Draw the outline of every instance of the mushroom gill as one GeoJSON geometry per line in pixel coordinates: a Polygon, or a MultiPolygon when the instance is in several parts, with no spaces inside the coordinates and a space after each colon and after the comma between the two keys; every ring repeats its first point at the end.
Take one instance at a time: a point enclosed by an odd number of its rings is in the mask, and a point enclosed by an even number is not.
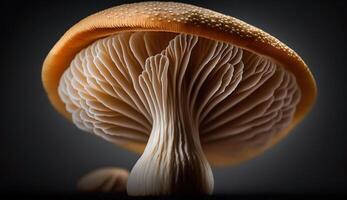
{"type": "Polygon", "coordinates": [[[213,177],[211,169],[203,151],[204,147],[221,140],[229,141],[231,145],[236,144],[243,147],[265,146],[275,134],[279,132],[291,122],[301,95],[295,77],[273,60],[230,44],[192,35],[163,32],[124,32],[95,41],[77,54],[61,78],[58,91],[67,111],[71,113],[73,122],[81,129],[98,135],[115,143],[132,142],[147,143],[145,150],[131,171],[128,182],[127,190],[130,195],[151,195],[181,193],[211,193],[213,189],[213,177]]]}

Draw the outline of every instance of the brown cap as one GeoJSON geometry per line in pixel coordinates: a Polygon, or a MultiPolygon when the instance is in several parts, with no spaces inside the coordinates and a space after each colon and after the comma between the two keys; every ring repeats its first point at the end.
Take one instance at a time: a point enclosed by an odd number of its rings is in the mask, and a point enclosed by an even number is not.
{"type": "MultiPolygon", "coordinates": [[[[235,18],[228,16],[206,9],[191,5],[181,3],[165,2],[146,2],[142,3],[127,4],[115,7],[94,14],[80,21],[66,32],[49,53],[44,62],[42,72],[42,79],[44,87],[51,102],[56,109],[66,117],[70,119],[71,115],[66,111],[65,106],[58,94],[58,84],[63,73],[69,66],[76,54],[96,40],[119,32],[140,31],[158,31],[190,34],[199,36],[204,38],[226,42],[255,53],[273,59],[287,70],[294,74],[301,91],[301,99],[297,106],[295,114],[291,124],[274,137],[269,144],[264,147],[255,149],[245,149],[242,153],[235,155],[231,159],[213,145],[203,147],[207,158],[214,164],[219,164],[236,163],[247,159],[260,153],[278,141],[284,136],[299,122],[300,122],[312,106],[316,97],[316,85],[313,77],[310,71],[302,59],[291,49],[277,39],[265,32],[255,27],[235,18]]],[[[134,144],[127,145],[126,147],[137,152],[142,152],[146,144],[134,144]]],[[[221,142],[215,145],[221,145],[221,142]]]]}

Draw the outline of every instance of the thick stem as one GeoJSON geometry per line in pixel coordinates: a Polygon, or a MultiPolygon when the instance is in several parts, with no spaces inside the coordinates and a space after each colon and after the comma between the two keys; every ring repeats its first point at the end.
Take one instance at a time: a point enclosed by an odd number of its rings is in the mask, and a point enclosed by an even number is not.
{"type": "Polygon", "coordinates": [[[198,136],[198,131],[195,126],[189,123],[189,119],[172,112],[167,117],[163,116],[154,122],[152,132],[145,150],[143,154],[132,170],[129,177],[127,189],[129,195],[149,195],[172,194],[187,194],[185,193],[200,194],[211,193],[213,189],[213,177],[211,169],[206,159],[203,154],[198,136]]]}
{"type": "MultiPolygon", "coordinates": [[[[133,168],[128,179],[127,191],[129,195],[156,195],[179,194],[209,194],[212,192],[214,183],[211,168],[203,153],[200,142],[198,126],[189,111],[187,102],[183,101],[184,98],[175,99],[167,82],[167,66],[163,70],[160,66],[157,70],[160,74],[153,77],[151,74],[155,72],[155,66],[152,66],[148,75],[143,75],[143,82],[142,86],[147,86],[147,90],[152,94],[151,99],[152,113],[154,113],[152,130],[147,145],[143,154],[133,168]],[[144,84],[149,81],[152,84],[144,84]]],[[[165,63],[165,59],[161,61],[165,63]]]]}

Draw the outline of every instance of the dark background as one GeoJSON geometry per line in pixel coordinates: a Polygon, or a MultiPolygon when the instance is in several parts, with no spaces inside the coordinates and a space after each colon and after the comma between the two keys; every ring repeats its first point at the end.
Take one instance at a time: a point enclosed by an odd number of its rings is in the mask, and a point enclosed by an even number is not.
{"type": "MultiPolygon", "coordinates": [[[[81,19],[97,11],[113,6],[132,1],[103,0],[87,1],[68,1],[1,1],[1,59],[0,84],[1,98],[0,111],[1,115],[0,138],[0,192],[52,192],[57,193],[74,192],[77,179],[91,170],[106,166],[116,166],[131,169],[139,156],[117,147],[95,136],[82,132],[56,112],[47,99],[41,84],[41,69],[44,58],[55,43],[66,30],[81,19]]],[[[233,16],[259,27],[275,36],[292,48],[305,60],[316,78],[319,94],[314,108],[307,118],[284,140],[261,156],[240,165],[232,167],[214,169],[215,183],[215,194],[250,194],[267,193],[271,194],[308,193],[341,193],[347,190],[347,138],[346,123],[347,105],[346,100],[347,76],[347,5],[342,1],[272,1],[268,0],[256,1],[243,0],[235,1],[185,1],[233,16]]]]}

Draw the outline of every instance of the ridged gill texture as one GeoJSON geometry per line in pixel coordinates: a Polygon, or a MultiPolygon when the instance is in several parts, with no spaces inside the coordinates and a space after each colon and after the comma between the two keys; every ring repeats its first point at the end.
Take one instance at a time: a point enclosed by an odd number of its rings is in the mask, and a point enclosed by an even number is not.
{"type": "Polygon", "coordinates": [[[301,95],[294,76],[272,60],[232,45],[191,35],[160,32],[125,32],[98,40],[77,54],[61,78],[58,90],[59,94],[67,109],[72,115],[73,122],[81,129],[98,135],[115,143],[134,141],[147,144],[145,151],[132,170],[128,182],[128,193],[132,195],[146,195],[184,193],[211,193],[213,189],[213,174],[203,151],[204,146],[223,140],[244,147],[260,147],[266,145],[275,134],[279,132],[291,122],[301,95]]]}

